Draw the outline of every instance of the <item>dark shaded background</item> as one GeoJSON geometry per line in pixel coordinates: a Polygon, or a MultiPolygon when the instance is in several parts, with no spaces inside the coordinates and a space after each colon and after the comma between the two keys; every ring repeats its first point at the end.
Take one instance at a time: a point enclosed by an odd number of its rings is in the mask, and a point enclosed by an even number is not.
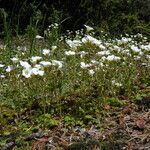
{"type": "Polygon", "coordinates": [[[10,26],[14,34],[16,32],[14,31],[19,29],[19,33],[23,33],[27,27],[31,23],[36,26],[39,30],[39,32],[43,32],[44,29],[49,25],[54,22],[61,23],[61,29],[63,33],[66,29],[74,30],[82,28],[84,24],[92,25],[104,30],[113,34],[128,33],[142,32],[146,34],[150,31],[150,0],[92,0],[0,0],[0,9],[1,7],[0,16],[0,29],[1,35],[4,28],[4,16],[2,10],[6,12],[7,16],[5,19],[9,28],[10,26]]]}

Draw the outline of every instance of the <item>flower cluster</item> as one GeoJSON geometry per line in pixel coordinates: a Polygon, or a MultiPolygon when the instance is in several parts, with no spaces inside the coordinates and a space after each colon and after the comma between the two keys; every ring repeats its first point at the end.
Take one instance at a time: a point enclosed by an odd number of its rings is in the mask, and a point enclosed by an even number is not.
{"type": "MultiPolygon", "coordinates": [[[[60,48],[59,50],[57,46],[52,46],[51,49],[42,49],[41,54],[40,56],[33,56],[29,58],[22,60],[16,56],[17,57],[12,57],[11,60],[13,64],[7,65],[6,65],[2,63],[0,65],[0,70],[4,70],[8,73],[9,73],[17,68],[21,68],[21,75],[26,78],[30,78],[34,75],[43,76],[45,75],[45,68],[47,68],[53,66],[58,66],[53,68],[62,69],[65,65],[65,67],[70,65],[66,63],[69,63],[72,59],[76,59],[78,64],[77,66],[80,67],[80,70],[86,70],[88,74],[92,76],[96,75],[97,71],[101,69],[105,70],[105,67],[108,67],[111,61],[112,62],[121,64],[125,64],[128,59],[133,59],[133,61],[136,61],[141,59],[143,60],[142,64],[147,64],[145,65],[150,66],[150,53],[149,55],[150,49],[150,45],[149,41],[148,43],[146,38],[141,35],[140,34],[128,37],[122,37],[119,39],[99,39],[87,34],[88,35],[85,35],[81,38],[76,38],[73,40],[67,38],[65,41],[66,43],[67,48],[61,50],[60,48]],[[53,56],[53,52],[57,49],[58,51],[62,51],[61,55],[57,61],[56,55],[54,58],[53,56]],[[138,37],[143,38],[143,44],[142,42],[138,42],[134,39],[138,37]],[[88,46],[88,45],[92,45],[92,47],[89,51],[88,46]],[[68,62],[66,58],[70,57],[69,62],[68,62]]],[[[88,32],[93,31],[93,28],[85,25],[86,28],[88,32]]],[[[57,24],[53,24],[55,25],[48,27],[51,28],[57,28],[58,26],[57,24]]],[[[5,74],[4,71],[0,75],[1,78],[4,78],[5,74]]],[[[38,35],[35,37],[38,39],[42,39],[44,38],[38,35]]],[[[114,84],[115,79],[112,83],[114,84]]]]}

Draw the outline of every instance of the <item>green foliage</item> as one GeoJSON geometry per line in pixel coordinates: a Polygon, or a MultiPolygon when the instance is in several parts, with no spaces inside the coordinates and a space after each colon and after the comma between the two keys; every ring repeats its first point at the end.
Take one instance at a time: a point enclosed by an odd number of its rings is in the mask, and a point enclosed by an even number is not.
{"type": "Polygon", "coordinates": [[[65,122],[66,127],[67,126],[71,126],[75,124],[75,119],[71,116],[65,116],[64,120],[65,122]]]}
{"type": "Polygon", "coordinates": [[[21,0],[19,1],[15,0],[12,2],[10,2],[3,0],[0,3],[2,8],[8,16],[7,19],[5,17],[5,22],[0,22],[0,27],[1,29],[4,23],[5,29],[6,32],[6,22],[9,27],[8,33],[12,27],[12,33],[18,33],[23,30],[27,28],[27,27],[30,22],[31,18],[34,20],[34,24],[37,29],[42,32],[50,25],[53,23],[59,23],[62,31],[69,29],[71,30],[75,30],[83,27],[83,24],[88,24],[96,26],[103,30],[115,35],[122,33],[135,33],[140,32],[144,34],[148,34],[149,29],[150,31],[150,26],[146,26],[149,22],[150,18],[149,19],[150,13],[150,5],[149,0],[104,0],[106,1],[99,0],[95,1],[91,0],[71,0],[73,1],[66,0],[62,1],[58,0],[54,1],[49,1],[47,0],[42,2],[38,0],[37,1],[33,0],[31,1],[27,0],[23,1],[21,0]],[[147,27],[143,31],[138,29],[139,25],[141,27],[147,27]],[[12,5],[8,5],[9,2],[12,5]]]}
{"type": "Polygon", "coordinates": [[[38,126],[38,128],[50,128],[54,127],[58,125],[58,122],[54,119],[52,118],[50,114],[42,114],[44,115],[39,115],[41,116],[37,117],[35,122],[38,126]]]}
{"type": "Polygon", "coordinates": [[[6,11],[4,10],[6,9],[0,8],[0,18],[2,18],[3,22],[2,21],[3,27],[1,28],[3,28],[2,32],[3,30],[2,34],[4,34],[5,39],[4,37],[5,45],[6,43],[8,48],[9,47],[10,49],[11,41],[11,37],[12,39],[11,32],[12,32],[10,22],[8,19],[9,16],[8,15],[6,11]]]}
{"type": "Polygon", "coordinates": [[[26,30],[28,35],[28,38],[30,43],[30,47],[29,56],[32,56],[34,54],[35,46],[35,38],[37,34],[37,30],[33,24],[32,26],[32,22],[30,25],[28,25],[26,30]]]}
{"type": "Polygon", "coordinates": [[[110,106],[119,107],[123,106],[123,101],[122,103],[119,99],[115,98],[110,98],[106,100],[106,104],[107,102],[110,106]]]}

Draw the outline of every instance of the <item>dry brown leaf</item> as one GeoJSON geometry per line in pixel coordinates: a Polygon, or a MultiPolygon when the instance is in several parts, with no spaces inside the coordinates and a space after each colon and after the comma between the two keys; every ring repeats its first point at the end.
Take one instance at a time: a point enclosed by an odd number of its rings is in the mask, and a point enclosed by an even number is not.
{"type": "Polygon", "coordinates": [[[119,117],[119,124],[121,128],[124,128],[125,126],[125,118],[123,114],[122,113],[119,117]]]}
{"type": "Polygon", "coordinates": [[[108,105],[106,105],[103,107],[107,110],[110,110],[111,108],[111,106],[107,104],[108,105]]]}
{"type": "Polygon", "coordinates": [[[35,141],[34,143],[33,141],[32,148],[31,150],[45,150],[46,143],[42,141],[35,141]]]}
{"type": "Polygon", "coordinates": [[[131,114],[131,108],[127,106],[123,108],[122,113],[125,114],[131,114]]]}
{"type": "Polygon", "coordinates": [[[146,122],[144,118],[139,118],[136,120],[136,124],[137,126],[140,130],[144,130],[145,128],[145,126],[146,122]]]}
{"type": "Polygon", "coordinates": [[[43,137],[45,138],[37,139],[37,141],[33,142],[32,145],[32,150],[45,150],[46,144],[48,141],[48,137],[43,137]]]}

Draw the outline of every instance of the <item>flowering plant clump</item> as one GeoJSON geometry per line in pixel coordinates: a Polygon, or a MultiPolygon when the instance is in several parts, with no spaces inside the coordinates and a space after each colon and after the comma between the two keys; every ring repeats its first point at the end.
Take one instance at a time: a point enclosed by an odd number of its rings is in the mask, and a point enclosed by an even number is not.
{"type": "MultiPolygon", "coordinates": [[[[24,100],[31,99],[43,100],[38,102],[45,107],[48,105],[56,103],[57,99],[61,96],[67,95],[69,93],[77,91],[83,93],[90,92],[100,96],[96,97],[118,97],[120,93],[127,95],[131,95],[137,92],[143,84],[145,87],[150,86],[150,81],[149,83],[150,75],[150,44],[146,38],[140,35],[140,41],[136,40],[139,36],[139,34],[114,39],[94,37],[94,29],[86,25],[87,33],[81,36],[79,30],[76,34],[76,36],[73,40],[68,37],[61,38],[64,40],[57,40],[60,42],[50,44],[50,48],[37,48],[37,53],[30,57],[24,53],[29,50],[26,50],[22,55],[22,51],[18,51],[16,55],[10,57],[10,61],[6,62],[0,61],[0,80],[3,85],[7,85],[5,90],[11,93],[11,89],[15,89],[19,93],[24,93],[19,95],[20,103],[15,107],[22,107],[25,105],[24,100]]],[[[10,98],[14,104],[17,98],[16,99],[15,95],[10,98]]],[[[50,26],[49,28],[57,29],[59,25],[55,24],[54,26],[50,26]]],[[[37,39],[42,39],[41,42],[45,40],[45,37],[36,36],[37,39]]],[[[46,34],[51,34],[50,29],[46,34]]],[[[1,92],[5,94],[5,91],[1,92]]],[[[61,104],[60,100],[58,100],[61,104]]]]}

